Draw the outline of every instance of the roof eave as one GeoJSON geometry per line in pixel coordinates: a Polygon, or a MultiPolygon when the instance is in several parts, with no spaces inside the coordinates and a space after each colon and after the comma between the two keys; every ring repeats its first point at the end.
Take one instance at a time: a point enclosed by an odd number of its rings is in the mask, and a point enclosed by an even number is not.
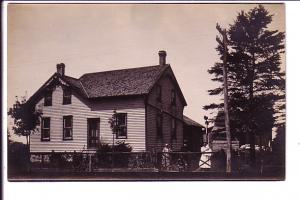
{"type": "MultiPolygon", "coordinates": [[[[68,80],[64,78],[65,77],[59,74],[60,73],[55,72],[39,89],[27,100],[26,104],[30,106],[32,106],[36,104],[40,96],[40,95],[46,87],[47,85],[51,83],[51,81],[55,79],[57,75],[57,78],[59,78],[65,82],[70,87],[79,95],[84,97],[85,98],[87,97],[85,96],[84,96],[79,92],[77,88],[72,85],[68,80]]],[[[72,76],[71,78],[73,78],[72,76]]]]}

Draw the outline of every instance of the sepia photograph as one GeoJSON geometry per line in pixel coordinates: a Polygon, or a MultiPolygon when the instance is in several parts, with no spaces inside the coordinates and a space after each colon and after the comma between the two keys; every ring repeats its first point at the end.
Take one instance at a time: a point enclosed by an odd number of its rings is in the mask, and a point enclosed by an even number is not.
{"type": "Polygon", "coordinates": [[[9,182],[24,181],[160,181],[264,180],[284,181],[286,177],[286,60],[285,54],[286,40],[285,3],[263,3],[149,4],[124,3],[120,4],[32,3],[8,3],[7,8],[7,109],[7,150],[7,178],[9,182]]]}

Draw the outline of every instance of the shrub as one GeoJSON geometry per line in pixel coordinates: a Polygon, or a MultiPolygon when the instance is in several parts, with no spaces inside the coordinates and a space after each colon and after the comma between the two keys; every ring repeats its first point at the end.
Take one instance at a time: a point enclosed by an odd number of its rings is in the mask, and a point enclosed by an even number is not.
{"type": "Polygon", "coordinates": [[[129,154],[122,154],[122,152],[130,152],[132,151],[132,147],[127,143],[124,142],[126,141],[117,141],[115,145],[113,146],[106,143],[101,143],[99,144],[97,152],[98,164],[101,167],[126,167],[128,166],[129,154]],[[112,153],[112,152],[116,152],[117,153],[112,153]]]}
{"type": "Polygon", "coordinates": [[[114,152],[130,152],[132,151],[132,147],[127,143],[124,142],[126,141],[117,141],[115,146],[114,147],[114,152]]]}
{"type": "Polygon", "coordinates": [[[69,166],[68,156],[66,152],[65,153],[61,153],[52,151],[49,158],[50,164],[51,165],[54,167],[61,168],[65,168],[69,166]]]}
{"type": "Polygon", "coordinates": [[[97,153],[101,153],[114,152],[130,152],[132,151],[132,147],[127,143],[124,142],[126,141],[117,141],[115,145],[113,146],[106,143],[100,143],[97,150],[97,153]]]}

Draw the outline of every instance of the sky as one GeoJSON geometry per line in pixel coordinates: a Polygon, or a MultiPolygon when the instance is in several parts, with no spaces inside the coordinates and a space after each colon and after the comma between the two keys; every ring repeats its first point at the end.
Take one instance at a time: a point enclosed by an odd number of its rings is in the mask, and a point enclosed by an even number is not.
{"type": "MultiPolygon", "coordinates": [[[[158,50],[167,50],[167,63],[170,63],[180,87],[188,104],[184,111],[185,115],[204,125],[204,114],[212,118],[217,114],[203,110],[203,106],[220,100],[222,96],[209,96],[207,90],[215,88],[218,84],[211,81],[212,76],[208,74],[207,70],[220,60],[215,49],[217,45],[215,38],[217,34],[216,23],[226,28],[233,23],[238,13],[242,10],[248,11],[256,6],[256,4],[147,4],[29,4],[9,4],[8,8],[7,39],[8,54],[7,61],[8,85],[7,104],[9,108],[14,102],[16,96],[25,96],[29,98],[55,72],[57,63],[66,63],[66,75],[78,78],[85,73],[148,66],[158,64],[158,50]]],[[[273,16],[273,21],[270,25],[270,29],[285,31],[285,9],[283,4],[269,4],[264,6],[273,16]]],[[[283,58],[282,68],[285,68],[285,58],[283,58]]]]}

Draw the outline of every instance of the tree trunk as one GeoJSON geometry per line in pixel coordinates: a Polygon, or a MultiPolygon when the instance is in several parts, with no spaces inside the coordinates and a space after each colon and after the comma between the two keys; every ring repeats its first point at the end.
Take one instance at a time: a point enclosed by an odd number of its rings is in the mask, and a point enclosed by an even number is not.
{"type": "Polygon", "coordinates": [[[29,152],[29,137],[30,136],[26,135],[26,142],[27,152],[29,152]]]}
{"type": "Polygon", "coordinates": [[[26,162],[27,166],[26,167],[27,172],[30,172],[30,139],[29,135],[26,135],[26,145],[27,149],[26,156],[26,162]]]}

